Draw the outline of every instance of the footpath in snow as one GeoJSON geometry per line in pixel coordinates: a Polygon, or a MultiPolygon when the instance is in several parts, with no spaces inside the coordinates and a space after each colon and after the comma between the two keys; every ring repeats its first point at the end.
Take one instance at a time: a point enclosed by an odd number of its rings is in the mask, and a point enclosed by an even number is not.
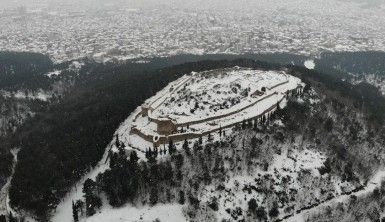
{"type": "MultiPolygon", "coordinates": [[[[83,199],[83,194],[82,190],[84,182],[89,178],[95,179],[98,174],[103,172],[109,168],[109,164],[107,160],[108,156],[108,152],[111,148],[114,141],[114,137],[108,146],[107,146],[104,154],[102,158],[94,169],[93,169],[87,174],[78,182],[76,184],[72,189],[59,204],[54,212],[52,213],[53,215],[51,219],[52,222],[68,222],[70,217],[72,219],[72,201],[77,201],[75,200],[83,199]]],[[[122,123],[116,132],[117,135],[123,134],[127,132],[127,126],[131,125],[133,117],[137,114],[138,110],[132,112],[130,116],[122,123]]]]}
{"type": "Polygon", "coordinates": [[[8,208],[8,193],[10,186],[15,167],[17,163],[17,155],[19,151],[19,149],[14,149],[10,152],[12,152],[14,158],[14,162],[12,167],[12,171],[11,175],[8,179],[6,183],[2,188],[0,191],[0,215],[6,215],[8,214],[10,210],[8,208]]]}
{"type": "Polygon", "coordinates": [[[304,210],[300,211],[302,212],[296,213],[292,216],[282,221],[293,222],[305,222],[308,217],[314,212],[333,203],[344,202],[348,201],[348,200],[351,195],[360,196],[373,192],[376,187],[380,186],[382,180],[385,179],[385,169],[382,169],[377,172],[372,178],[372,179],[368,181],[367,186],[366,186],[362,189],[357,191],[350,194],[341,195],[328,201],[324,202],[317,206],[309,209],[304,210]]]}

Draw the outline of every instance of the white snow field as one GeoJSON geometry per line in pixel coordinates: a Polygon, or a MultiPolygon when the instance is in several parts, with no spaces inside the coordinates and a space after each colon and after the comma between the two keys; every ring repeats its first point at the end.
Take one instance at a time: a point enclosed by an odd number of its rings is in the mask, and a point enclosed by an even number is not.
{"type": "Polygon", "coordinates": [[[86,218],[79,220],[82,222],[130,222],[152,222],[157,220],[164,222],[182,222],[187,221],[183,214],[182,209],[183,206],[178,204],[169,204],[159,205],[161,204],[151,207],[147,206],[140,208],[130,206],[126,206],[119,208],[114,209],[108,206],[102,209],[101,212],[96,214],[91,217],[86,218]]]}

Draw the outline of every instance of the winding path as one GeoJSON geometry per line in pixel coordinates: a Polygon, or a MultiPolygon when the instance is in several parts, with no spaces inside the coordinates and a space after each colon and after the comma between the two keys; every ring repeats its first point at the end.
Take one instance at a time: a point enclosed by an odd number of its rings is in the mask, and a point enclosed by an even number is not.
{"type": "Polygon", "coordinates": [[[289,217],[284,219],[282,219],[282,221],[291,222],[305,222],[308,217],[314,212],[318,209],[322,209],[322,208],[334,203],[347,201],[350,197],[351,195],[360,196],[367,194],[373,191],[376,187],[380,186],[382,180],[385,179],[385,169],[381,169],[369,180],[367,184],[364,188],[350,194],[345,194],[324,202],[312,208],[304,210],[298,213],[296,213],[289,217]]]}
{"type": "Polygon", "coordinates": [[[0,215],[7,215],[9,211],[8,206],[8,193],[12,178],[12,177],[14,173],[15,167],[17,163],[17,155],[19,151],[19,149],[14,149],[10,152],[13,154],[14,160],[12,168],[11,176],[8,179],[5,185],[1,188],[0,193],[0,215]]]}

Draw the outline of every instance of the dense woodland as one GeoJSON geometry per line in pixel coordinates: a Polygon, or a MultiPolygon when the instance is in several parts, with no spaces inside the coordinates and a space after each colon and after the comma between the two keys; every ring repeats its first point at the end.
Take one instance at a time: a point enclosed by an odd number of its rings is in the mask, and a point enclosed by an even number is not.
{"type": "MultiPolygon", "coordinates": [[[[127,155],[124,149],[125,145],[116,137],[114,145],[117,149],[117,153],[110,153],[110,169],[97,177],[95,181],[88,179],[83,188],[84,198],[73,203],[74,219],[91,216],[102,206],[102,192],[106,196],[110,205],[114,207],[119,207],[127,203],[140,206],[145,204],[154,205],[158,203],[178,203],[185,206],[186,215],[193,221],[214,221],[213,214],[221,208],[219,198],[231,198],[231,191],[224,188],[226,181],[237,175],[253,175],[256,179],[256,186],[240,185],[244,192],[251,196],[254,191],[265,199],[262,204],[253,199],[248,200],[248,209],[237,207],[226,209],[226,213],[234,220],[257,221],[272,221],[279,220],[281,214],[287,216],[316,205],[335,197],[335,185],[332,178],[338,178],[351,186],[342,193],[350,193],[363,188],[370,177],[385,161],[383,157],[385,153],[382,148],[385,144],[384,134],[376,134],[378,129],[369,119],[362,116],[360,108],[354,106],[354,97],[343,96],[313,79],[307,86],[303,95],[298,95],[288,102],[287,106],[259,122],[246,121],[238,125],[229,136],[219,130],[220,138],[215,140],[210,135],[193,142],[185,142],[180,150],[176,150],[171,140],[168,147],[150,148],[146,154],[147,161],[139,162],[135,151],[127,155]],[[328,155],[323,168],[318,169],[321,177],[314,177],[306,170],[298,171],[297,182],[302,189],[290,188],[291,176],[275,180],[270,173],[260,178],[256,175],[269,169],[274,155],[280,155],[284,150],[289,146],[288,155],[295,150],[313,149],[328,155]],[[223,195],[202,201],[202,194],[209,184],[223,195]],[[277,191],[271,184],[278,185],[284,191],[277,191]],[[274,124],[278,120],[283,121],[283,126],[274,124]],[[313,195],[319,192],[323,193],[320,198],[313,195]],[[320,103],[312,104],[313,99],[318,99],[320,103]]],[[[358,208],[346,206],[346,211],[358,208]]]]}
{"type": "MultiPolygon", "coordinates": [[[[191,61],[232,59],[242,57],[235,55],[205,55],[201,56],[191,55],[182,55],[165,58],[154,58],[145,64],[99,64],[87,59],[79,60],[83,67],[79,70],[74,70],[70,68],[72,61],[65,62],[60,64],[53,64],[51,60],[46,56],[38,53],[18,52],[0,52],[0,90],[9,93],[20,91],[28,95],[39,90],[52,94],[52,98],[47,102],[31,99],[24,99],[9,97],[0,94],[0,157],[2,160],[2,167],[0,171],[0,188],[9,175],[12,161],[12,156],[9,151],[14,146],[19,138],[14,132],[26,120],[34,116],[35,113],[44,115],[50,112],[47,108],[51,105],[55,107],[63,107],[68,105],[67,109],[77,108],[77,105],[87,107],[87,103],[92,103],[102,91],[98,92],[100,88],[104,92],[109,91],[110,101],[104,102],[109,106],[117,109],[117,102],[128,93],[135,92],[130,90],[126,91],[125,84],[136,78],[140,83],[148,77],[128,77],[133,73],[140,74],[191,61]],[[47,76],[46,73],[54,70],[58,70],[62,73],[58,76],[47,76]],[[64,103],[58,106],[51,104],[60,101],[64,97],[70,102],[64,103]],[[77,99],[82,95],[83,104],[79,104],[77,99]],[[104,78],[108,77],[109,85],[104,85],[104,78]],[[113,74],[116,72],[120,73],[118,75],[108,76],[109,74],[113,74]],[[114,92],[115,85],[121,85],[114,92]],[[77,92],[72,96],[72,90],[77,92]],[[114,94],[115,92],[119,92],[115,98],[114,94]],[[60,92],[53,91],[54,88],[60,92]],[[9,140],[14,137],[13,142],[9,140]]],[[[250,58],[286,64],[294,60],[296,64],[301,64],[303,57],[290,54],[276,54],[254,55],[243,55],[250,58]]],[[[119,114],[127,116],[132,108],[129,104],[134,100],[135,105],[144,99],[130,97],[124,101],[130,109],[125,109],[124,114],[119,114]]],[[[153,94],[155,89],[150,88],[147,95],[153,94]]],[[[98,115],[94,115],[93,120],[102,122],[105,120],[97,120],[98,115]]],[[[73,134],[73,143],[75,143],[76,134],[73,134]]],[[[95,110],[95,106],[89,106],[89,108],[95,110]]],[[[77,111],[67,115],[75,115],[77,111]]],[[[87,139],[92,140],[90,135],[87,139]]],[[[57,123],[51,123],[52,126],[57,123]]],[[[122,108],[126,105],[121,105],[122,108]]]]}
{"type": "MultiPolygon", "coordinates": [[[[154,59],[148,64],[96,64],[91,61],[85,64],[70,91],[38,113],[17,130],[12,139],[8,139],[2,143],[9,147],[22,147],[19,156],[19,160],[13,180],[10,192],[11,204],[16,207],[27,209],[43,219],[48,219],[49,213],[76,181],[99,161],[119,124],[139,105],[146,99],[154,94],[168,83],[186,73],[226,67],[239,66],[263,69],[278,69],[285,68],[308,84],[319,88],[321,92],[327,92],[338,107],[348,105],[359,111],[365,112],[365,120],[374,135],[378,135],[382,129],[382,124],[385,118],[385,103],[384,99],[375,87],[362,84],[354,86],[340,80],[346,73],[339,71],[335,71],[328,74],[312,71],[296,66],[285,66],[278,64],[294,58],[287,56],[275,60],[276,64],[261,62],[249,59],[227,60],[209,60],[197,62],[193,62],[167,67],[191,59],[187,56],[181,59],[172,59],[168,61],[154,59]]],[[[146,170],[151,171],[151,166],[141,166],[131,158],[123,160],[118,157],[112,157],[111,170],[100,176],[96,186],[92,181],[88,181],[85,191],[86,200],[95,201],[95,206],[99,205],[96,193],[101,191],[95,189],[99,187],[102,191],[107,193],[113,206],[119,206],[133,199],[132,192],[127,187],[143,184],[132,180],[122,181],[115,175],[150,175],[141,171],[146,170]],[[121,190],[114,190],[103,184],[112,185],[116,183],[122,183],[121,190]]],[[[181,181],[182,174],[178,172],[178,167],[174,164],[181,164],[183,155],[175,154],[176,158],[172,163],[172,167],[177,174],[170,174],[170,165],[158,166],[153,170],[166,169],[160,175],[163,179],[172,176],[181,181]]],[[[352,166],[358,175],[372,171],[369,166],[352,166]]],[[[146,192],[152,193],[151,202],[156,202],[155,191],[150,189],[146,192]]],[[[188,195],[179,194],[177,199],[189,199],[188,195]]],[[[292,120],[296,127],[301,126],[302,122],[296,120],[292,120]]],[[[142,178],[143,181],[154,181],[155,179],[142,178]]],[[[144,182],[145,186],[151,187],[151,183],[144,182]]],[[[302,58],[297,58],[299,64],[302,58]]],[[[343,153],[347,148],[341,148],[343,153]]],[[[194,196],[189,200],[194,202],[194,196]]]]}
{"type": "Polygon", "coordinates": [[[316,60],[316,69],[321,70],[325,69],[330,70],[338,70],[347,73],[358,75],[363,75],[372,74],[381,76],[385,75],[385,62],[384,64],[385,57],[385,53],[377,51],[368,51],[366,52],[335,52],[323,53],[320,59],[316,60]]]}
{"type": "Polygon", "coordinates": [[[130,72],[128,67],[122,66],[103,67],[92,69],[93,75],[84,82],[80,81],[77,89],[72,91],[70,96],[64,98],[60,103],[53,105],[44,113],[38,114],[17,131],[13,146],[23,147],[19,154],[19,160],[12,183],[11,194],[11,204],[31,210],[42,218],[52,208],[53,208],[76,180],[99,161],[107,145],[111,140],[118,125],[138,106],[147,98],[151,96],[161,89],[169,82],[184,74],[193,71],[206,70],[226,66],[231,67],[235,65],[253,66],[257,68],[272,68],[268,63],[256,62],[249,60],[239,60],[237,61],[207,61],[187,64],[150,72],[145,71],[139,72],[130,72]],[[27,185],[31,189],[24,189],[27,185]]]}
{"type": "Polygon", "coordinates": [[[53,64],[49,57],[41,54],[35,53],[0,52],[0,89],[7,90],[30,89],[45,88],[49,85],[50,79],[42,74],[44,74],[53,68],[53,64]]]}

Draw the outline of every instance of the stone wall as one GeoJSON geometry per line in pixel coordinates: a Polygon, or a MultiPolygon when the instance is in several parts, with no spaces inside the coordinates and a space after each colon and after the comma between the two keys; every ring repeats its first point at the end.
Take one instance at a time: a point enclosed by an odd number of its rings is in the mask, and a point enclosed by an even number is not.
{"type": "Polygon", "coordinates": [[[212,121],[217,119],[221,119],[235,114],[240,112],[255,105],[259,102],[266,99],[272,97],[270,96],[276,95],[279,93],[275,92],[271,94],[270,94],[259,99],[250,104],[239,109],[228,113],[216,116],[214,116],[198,120],[185,123],[180,123],[176,124],[176,127],[183,127],[190,126],[195,124],[199,124],[205,122],[212,121]]]}
{"type": "MultiPolygon", "coordinates": [[[[148,142],[152,143],[156,146],[159,146],[164,144],[167,145],[169,140],[172,140],[174,143],[184,141],[185,139],[189,140],[194,139],[205,136],[211,133],[217,132],[220,128],[220,127],[217,127],[207,131],[199,133],[190,132],[188,133],[173,134],[166,136],[160,136],[158,140],[155,143],[154,138],[154,136],[147,135],[135,128],[133,128],[130,132],[136,134],[141,137],[148,142]]],[[[269,108],[262,113],[258,115],[251,118],[245,119],[244,118],[245,121],[252,120],[256,120],[260,121],[261,118],[269,113],[273,112],[277,109],[277,104],[274,104],[269,108]]],[[[222,126],[221,127],[223,129],[225,129],[233,127],[238,124],[242,122],[243,120],[238,122],[222,126]]],[[[280,102],[285,98],[283,98],[278,102],[280,102]]]]}

